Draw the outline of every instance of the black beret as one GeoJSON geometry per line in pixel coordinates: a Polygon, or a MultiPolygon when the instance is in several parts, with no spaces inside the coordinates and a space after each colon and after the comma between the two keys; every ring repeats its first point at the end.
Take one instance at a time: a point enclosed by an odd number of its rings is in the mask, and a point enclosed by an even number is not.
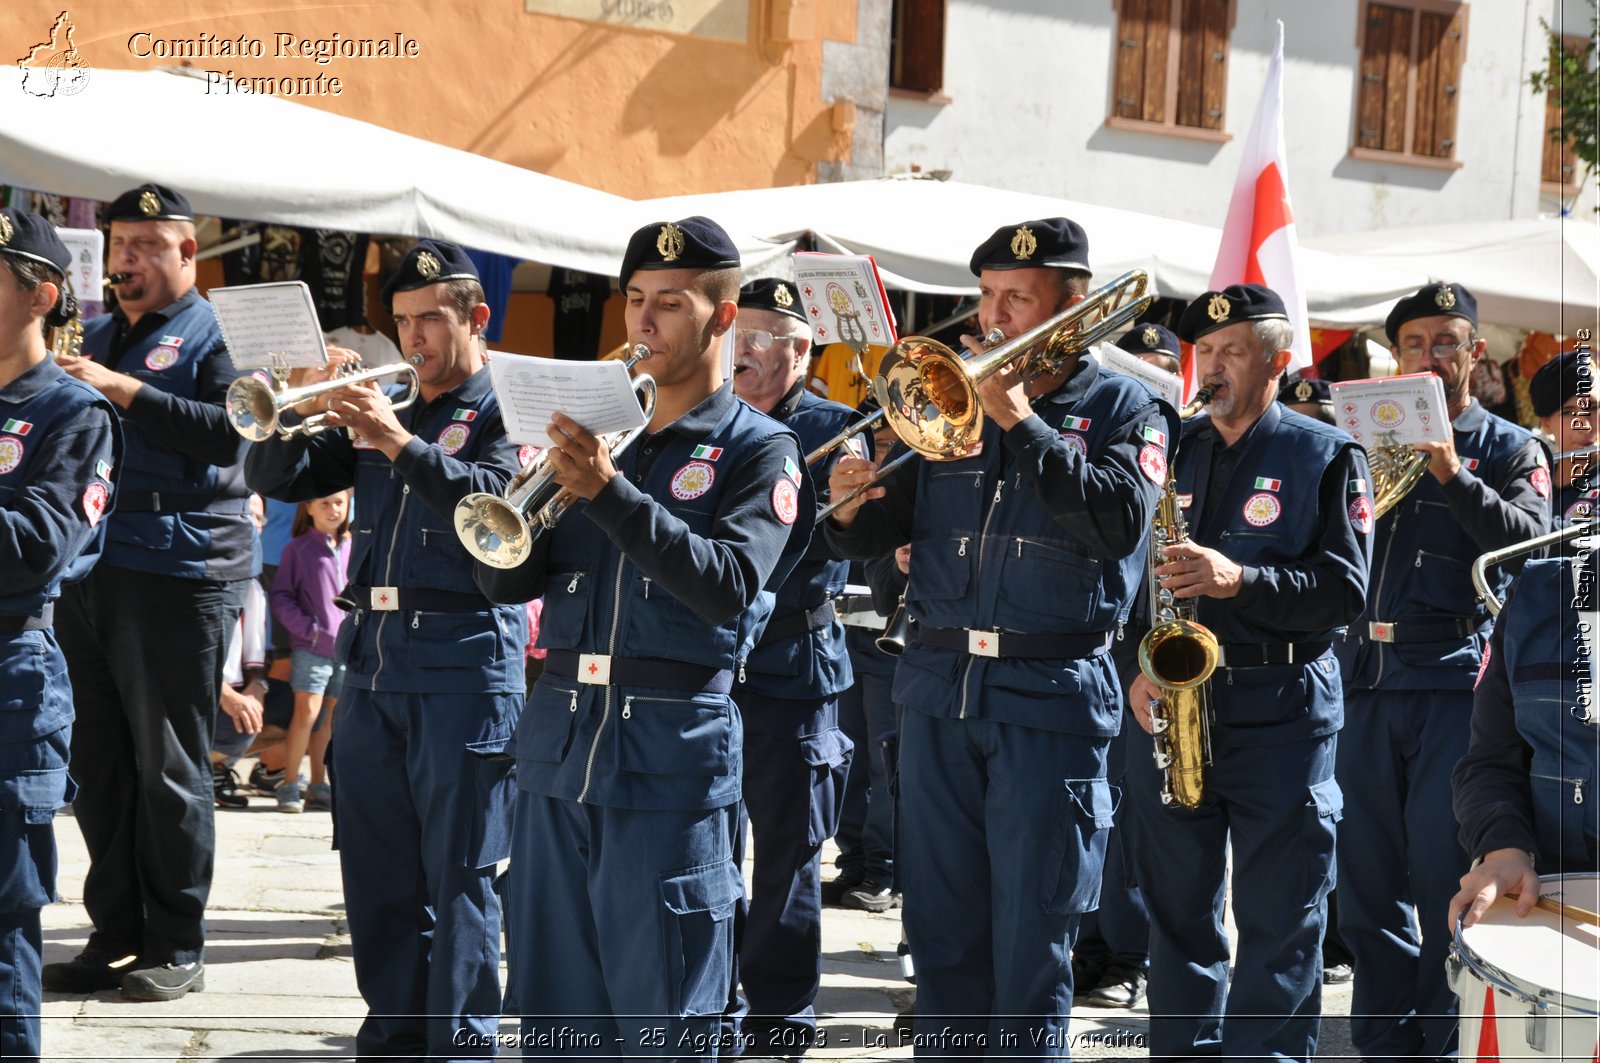
{"type": "Polygon", "coordinates": [[[194,221],[193,212],[189,202],[183,194],[161,185],[148,183],[125,192],[112,201],[105,214],[105,221],[144,221],[167,220],[194,221]]]}
{"type": "Polygon", "coordinates": [[[1542,418],[1558,412],[1568,399],[1579,394],[1593,394],[1595,390],[1594,369],[1589,350],[1575,350],[1566,352],[1547,362],[1536,371],[1529,383],[1529,397],[1535,416],[1542,418]]]}
{"type": "Polygon", "coordinates": [[[1331,403],[1331,389],[1328,382],[1319,378],[1286,378],[1280,387],[1277,400],[1286,404],[1312,404],[1331,403]]]}
{"type": "Polygon", "coordinates": [[[1181,360],[1181,350],[1179,342],[1175,334],[1164,326],[1152,323],[1135,325],[1116,342],[1116,346],[1127,353],[1134,354],[1153,353],[1167,355],[1181,360]]]}
{"type": "Polygon", "coordinates": [[[1476,328],[1478,324],[1477,302],[1472,293],[1462,285],[1445,282],[1436,282],[1423,287],[1415,293],[1398,301],[1389,313],[1385,323],[1385,331],[1391,345],[1398,346],[1398,331],[1401,325],[1414,319],[1444,315],[1463,318],[1476,328]]]}
{"type": "Polygon", "coordinates": [[[715,270],[740,267],[741,263],[738,248],[723,228],[715,222],[702,216],[692,216],[675,222],[655,222],[638,229],[629,240],[619,272],[619,290],[626,292],[628,280],[636,270],[675,269],[715,270]]]}
{"type": "Polygon", "coordinates": [[[1001,227],[975,250],[970,261],[970,271],[977,276],[983,269],[1004,270],[1022,268],[1057,268],[1090,274],[1087,237],[1082,227],[1069,219],[1059,217],[1029,221],[1001,227]]]}
{"type": "Polygon", "coordinates": [[[1176,333],[1186,342],[1193,343],[1199,338],[1215,330],[1242,322],[1273,319],[1288,320],[1286,308],[1281,298],[1271,289],[1256,284],[1236,285],[1228,286],[1220,291],[1208,291],[1195,300],[1182,312],[1176,333]]]}
{"type": "Polygon", "coordinates": [[[72,255],[61,240],[54,226],[39,214],[12,208],[0,209],[0,252],[48,266],[65,279],[72,265],[72,255]]]}
{"type": "Polygon", "coordinates": [[[437,283],[460,279],[480,280],[475,263],[463,248],[447,242],[422,239],[408,251],[397,269],[385,282],[379,295],[385,307],[392,309],[392,300],[395,292],[416,290],[437,283]]]}
{"type": "Polygon", "coordinates": [[[749,282],[740,288],[738,302],[740,308],[764,310],[787,315],[809,324],[803,305],[792,282],[775,278],[764,278],[749,282]]]}

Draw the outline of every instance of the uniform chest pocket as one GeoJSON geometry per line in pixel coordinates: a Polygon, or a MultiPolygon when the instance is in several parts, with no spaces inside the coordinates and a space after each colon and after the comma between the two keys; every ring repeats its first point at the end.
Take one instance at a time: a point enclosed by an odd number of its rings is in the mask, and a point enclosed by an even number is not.
{"type": "Polygon", "coordinates": [[[915,560],[906,593],[908,603],[924,603],[960,599],[966,595],[977,553],[977,535],[973,534],[914,540],[912,551],[915,560]]]}
{"type": "Polygon", "coordinates": [[[981,525],[984,498],[983,483],[984,479],[981,464],[974,462],[957,462],[952,465],[932,464],[923,485],[926,498],[919,498],[918,514],[927,513],[929,518],[919,518],[919,524],[930,518],[943,527],[957,527],[976,528],[981,525]]]}
{"type": "Polygon", "coordinates": [[[1003,569],[999,585],[996,619],[1005,629],[1041,631],[1058,627],[1062,620],[1087,621],[1100,605],[1102,560],[1057,545],[1028,537],[1013,536],[995,541],[991,546],[1003,554],[1003,569]]]}
{"type": "Polygon", "coordinates": [[[1425,611],[1457,617],[1470,615],[1474,610],[1475,599],[1469,564],[1435,550],[1418,548],[1412,560],[1414,599],[1425,611]]]}
{"type": "Polygon", "coordinates": [[[514,751],[518,759],[557,764],[564,759],[570,749],[580,697],[577,685],[542,677],[531,691],[518,723],[514,740],[514,751]]]}
{"type": "Polygon", "coordinates": [[[569,650],[578,648],[583,637],[585,621],[590,610],[595,581],[591,572],[586,571],[549,572],[544,589],[538,644],[540,648],[569,650]]]}
{"type": "Polygon", "coordinates": [[[731,699],[724,695],[628,694],[624,695],[618,723],[621,766],[629,772],[652,775],[717,777],[729,773],[734,757],[742,751],[742,742],[735,744],[736,729],[731,699]]]}

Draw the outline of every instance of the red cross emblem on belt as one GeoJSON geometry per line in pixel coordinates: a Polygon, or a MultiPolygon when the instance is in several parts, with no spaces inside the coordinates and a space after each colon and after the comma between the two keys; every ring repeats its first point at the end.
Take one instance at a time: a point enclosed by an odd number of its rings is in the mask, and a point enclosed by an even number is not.
{"type": "Polygon", "coordinates": [[[599,670],[597,664],[591,662],[588,667],[588,673],[592,676],[598,673],[599,670]]]}
{"type": "Polygon", "coordinates": [[[978,645],[980,649],[988,649],[988,644],[987,640],[979,639],[978,645]]]}
{"type": "Polygon", "coordinates": [[[389,596],[386,594],[382,594],[379,598],[380,604],[388,604],[389,600],[389,596]]]}

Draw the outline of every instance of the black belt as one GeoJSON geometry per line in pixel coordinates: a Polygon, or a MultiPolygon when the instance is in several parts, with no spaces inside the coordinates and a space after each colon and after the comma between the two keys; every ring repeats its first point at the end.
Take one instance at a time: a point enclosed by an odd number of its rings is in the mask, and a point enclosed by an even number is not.
{"type": "Polygon", "coordinates": [[[757,645],[762,646],[774,644],[797,635],[829,626],[836,617],[835,602],[830,599],[814,609],[792,613],[769,621],[757,645]]]}
{"type": "Polygon", "coordinates": [[[40,617],[11,615],[0,615],[0,633],[12,634],[29,630],[47,629],[52,625],[54,605],[52,603],[45,606],[40,617]]]}
{"type": "Polygon", "coordinates": [[[175,492],[130,492],[118,490],[115,500],[115,508],[118,513],[168,513],[187,512],[244,513],[248,508],[247,500],[236,498],[220,498],[214,493],[175,492]]]}
{"type": "Polygon", "coordinates": [[[1226,644],[1219,647],[1218,667],[1237,668],[1304,663],[1320,658],[1331,649],[1331,641],[1299,643],[1246,643],[1226,644]]]}
{"type": "Polygon", "coordinates": [[[1112,633],[1041,635],[956,629],[941,629],[918,625],[914,629],[916,642],[937,649],[969,653],[973,655],[1010,658],[1076,659],[1104,653],[1109,647],[1112,633]]]}
{"type": "Polygon", "coordinates": [[[734,684],[731,670],[671,661],[584,654],[571,651],[550,649],[545,660],[545,673],[560,678],[575,679],[584,684],[636,686],[671,690],[689,693],[728,694],[734,684]]]}
{"type": "Polygon", "coordinates": [[[1368,624],[1367,640],[1376,642],[1399,643],[1434,642],[1465,638],[1475,633],[1479,625],[1477,621],[1470,618],[1459,618],[1443,621],[1373,621],[1368,624]]]}
{"type": "Polygon", "coordinates": [[[359,610],[377,611],[485,612],[493,608],[492,603],[479,594],[427,588],[373,587],[352,584],[347,586],[334,600],[335,605],[346,611],[359,610]]]}

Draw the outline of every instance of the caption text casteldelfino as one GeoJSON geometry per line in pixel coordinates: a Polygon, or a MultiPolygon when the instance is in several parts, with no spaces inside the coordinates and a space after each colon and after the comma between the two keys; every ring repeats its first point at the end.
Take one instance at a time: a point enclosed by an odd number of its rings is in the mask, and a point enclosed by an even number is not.
{"type": "MultiPolygon", "coordinates": [[[[304,60],[324,67],[335,60],[380,59],[413,60],[421,56],[421,44],[401,31],[377,38],[347,37],[339,33],[317,39],[280,31],[266,38],[248,36],[226,37],[204,32],[190,38],[162,38],[148,31],[138,31],[128,38],[128,50],[135,58],[168,60],[223,59],[273,59],[304,60]]],[[[339,77],[320,72],[313,76],[243,76],[232,70],[203,69],[207,92],[279,95],[342,95],[343,83],[339,77]]]]}

